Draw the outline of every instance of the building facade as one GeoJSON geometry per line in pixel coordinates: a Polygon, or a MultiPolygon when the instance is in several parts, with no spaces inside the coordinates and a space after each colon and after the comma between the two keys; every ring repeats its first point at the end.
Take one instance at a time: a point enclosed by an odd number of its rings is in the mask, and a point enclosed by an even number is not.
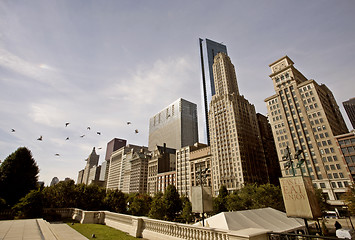
{"type": "Polygon", "coordinates": [[[347,101],[343,102],[343,105],[345,110],[352,125],[353,129],[355,129],[355,98],[352,98],[347,101]]]}
{"type": "MultiPolygon", "coordinates": [[[[348,133],[336,136],[337,144],[338,142],[339,149],[343,155],[343,160],[349,170],[353,182],[354,184],[355,176],[355,130],[353,130],[349,133],[348,133]]],[[[331,170],[332,169],[340,167],[336,165],[334,165],[330,165],[331,170]]],[[[343,182],[337,182],[338,185],[341,186],[343,182]]],[[[344,182],[344,186],[346,187],[348,186],[346,182],[344,182]]]]}
{"type": "Polygon", "coordinates": [[[113,152],[125,146],[127,141],[123,139],[114,138],[109,142],[107,144],[105,157],[105,161],[101,164],[100,181],[103,181],[104,187],[108,186],[107,185],[107,178],[109,170],[111,156],[113,152]]]}
{"type": "Polygon", "coordinates": [[[256,114],[254,105],[250,104],[239,92],[235,70],[230,58],[225,53],[218,53],[215,57],[213,67],[214,80],[216,93],[212,98],[210,105],[209,116],[209,122],[212,158],[213,194],[217,196],[220,186],[225,185],[230,192],[239,189],[246,183],[258,183],[260,184],[268,182],[265,158],[263,153],[256,114]]]}
{"type": "Polygon", "coordinates": [[[164,143],[168,148],[179,149],[185,146],[193,145],[196,142],[198,142],[198,133],[197,110],[197,105],[181,98],[179,99],[151,118],[149,124],[149,137],[148,150],[153,151],[156,146],[163,146],[164,143]]]}
{"type": "Polygon", "coordinates": [[[156,146],[154,150],[153,151],[152,150],[151,157],[148,162],[148,184],[147,188],[148,194],[153,195],[159,191],[161,191],[161,187],[158,191],[158,174],[160,174],[168,172],[175,172],[176,168],[176,149],[168,148],[167,148],[165,144],[162,146],[156,146]]]}
{"type": "Polygon", "coordinates": [[[109,169],[107,180],[107,189],[117,190],[121,190],[122,192],[129,193],[129,185],[131,168],[130,161],[136,152],[140,152],[142,148],[146,150],[146,147],[129,144],[129,145],[122,147],[111,154],[109,169]]]}
{"type": "MultiPolygon", "coordinates": [[[[190,178],[189,185],[190,183],[189,189],[191,189],[195,186],[200,186],[202,180],[203,182],[203,186],[213,187],[212,183],[213,175],[212,177],[211,164],[212,157],[211,153],[211,149],[210,146],[206,146],[198,149],[196,149],[190,152],[190,178]],[[200,174],[201,170],[204,170],[207,169],[206,174],[206,176],[201,177],[200,174]]],[[[191,198],[191,190],[190,191],[190,200],[191,198]]]]}
{"type": "Polygon", "coordinates": [[[130,170],[129,189],[129,193],[141,193],[139,194],[147,193],[148,181],[148,162],[151,158],[151,154],[147,151],[147,147],[146,149],[143,149],[139,152],[135,152],[132,157],[130,161],[130,170]]]}
{"type": "Polygon", "coordinates": [[[213,73],[213,69],[212,67],[214,62],[214,58],[217,53],[222,52],[227,54],[227,47],[221,43],[218,43],[209,39],[203,39],[199,38],[200,56],[201,63],[202,83],[202,92],[203,98],[202,111],[205,135],[205,142],[210,146],[209,132],[208,119],[209,103],[211,100],[213,95],[215,95],[215,87],[213,73]]]}
{"type": "Polygon", "coordinates": [[[282,176],[277,153],[275,143],[272,132],[271,125],[270,125],[267,117],[259,113],[257,113],[257,119],[259,127],[261,140],[264,154],[266,162],[268,178],[268,182],[276,186],[280,186],[279,179],[282,176]]]}
{"type": "Polygon", "coordinates": [[[207,145],[199,143],[195,143],[194,145],[185,147],[180,149],[176,150],[176,188],[181,197],[183,195],[189,198],[190,194],[190,152],[202,148],[206,147],[207,145]]]}
{"type": "Polygon", "coordinates": [[[338,106],[330,90],[324,85],[319,85],[313,80],[309,80],[293,66],[294,64],[290,58],[286,56],[269,65],[272,72],[270,76],[273,82],[276,94],[264,100],[267,105],[269,120],[271,124],[281,170],[284,177],[303,174],[311,177],[315,187],[322,189],[326,198],[329,199],[331,204],[341,204],[339,196],[346,191],[344,186],[350,184],[349,172],[343,163],[341,154],[337,149],[336,141],[334,136],[341,134],[347,133],[348,131],[338,106]],[[290,151],[293,158],[296,151],[301,150],[306,161],[301,168],[297,168],[295,162],[293,167],[285,165],[285,156],[288,155],[286,148],[287,146],[290,151]],[[342,182],[343,187],[339,187],[338,182],[342,182]],[[331,167],[332,165],[336,166],[335,169],[331,167]]]}
{"type": "Polygon", "coordinates": [[[158,173],[157,176],[157,192],[161,192],[164,193],[166,189],[169,185],[173,185],[176,186],[176,172],[174,171],[170,171],[168,172],[158,173]]]}

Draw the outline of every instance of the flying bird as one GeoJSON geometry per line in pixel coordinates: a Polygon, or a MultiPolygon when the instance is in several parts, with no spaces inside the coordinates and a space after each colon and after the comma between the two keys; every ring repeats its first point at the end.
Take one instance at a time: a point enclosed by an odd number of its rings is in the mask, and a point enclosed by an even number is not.
{"type": "Polygon", "coordinates": [[[136,134],[139,133],[138,129],[135,129],[135,132],[136,134]]]}
{"type": "Polygon", "coordinates": [[[67,137],[66,140],[69,140],[69,137],[67,137]]]}
{"type": "Polygon", "coordinates": [[[127,121],[127,125],[130,125],[132,123],[129,121],[127,121]]]}
{"type": "Polygon", "coordinates": [[[41,136],[36,140],[42,141],[42,136],[41,136]]]}
{"type": "Polygon", "coordinates": [[[15,129],[11,129],[11,132],[15,132],[15,129]]]}
{"type": "Polygon", "coordinates": [[[91,130],[91,128],[89,127],[86,128],[89,130],[91,130]]]}
{"type": "Polygon", "coordinates": [[[56,153],[55,156],[60,156],[60,154],[56,153]]]}
{"type": "Polygon", "coordinates": [[[82,135],[80,137],[82,138],[86,135],[82,135]]]}
{"type": "Polygon", "coordinates": [[[65,123],[65,127],[66,127],[71,123],[67,122],[65,123]]]}
{"type": "Polygon", "coordinates": [[[102,147],[98,147],[99,150],[103,148],[102,147]]]}
{"type": "Polygon", "coordinates": [[[98,135],[101,135],[101,132],[97,132],[98,135]]]}

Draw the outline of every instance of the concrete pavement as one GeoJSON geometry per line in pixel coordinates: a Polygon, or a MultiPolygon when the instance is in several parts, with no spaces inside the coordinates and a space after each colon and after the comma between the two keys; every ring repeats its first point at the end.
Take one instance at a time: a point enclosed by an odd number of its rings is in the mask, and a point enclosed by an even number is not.
{"type": "Polygon", "coordinates": [[[59,223],[51,224],[42,219],[23,219],[21,220],[10,220],[0,221],[0,240],[21,240],[19,239],[28,240],[84,240],[88,239],[82,235],[78,232],[73,229],[65,223],[59,223]]]}

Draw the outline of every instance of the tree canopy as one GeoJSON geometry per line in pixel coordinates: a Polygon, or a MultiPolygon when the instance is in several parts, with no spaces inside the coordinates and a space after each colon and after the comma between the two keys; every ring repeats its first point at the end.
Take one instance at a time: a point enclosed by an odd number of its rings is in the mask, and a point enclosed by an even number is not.
{"type": "Polygon", "coordinates": [[[15,204],[23,197],[32,190],[37,188],[37,183],[38,179],[39,169],[32,155],[31,151],[24,147],[20,147],[13,153],[8,156],[0,166],[0,198],[3,198],[8,206],[12,206],[15,204]]]}

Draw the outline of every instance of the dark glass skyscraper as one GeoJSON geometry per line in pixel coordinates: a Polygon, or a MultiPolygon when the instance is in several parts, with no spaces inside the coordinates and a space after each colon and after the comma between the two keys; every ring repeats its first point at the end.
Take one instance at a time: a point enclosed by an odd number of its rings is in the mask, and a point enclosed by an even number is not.
{"type": "Polygon", "coordinates": [[[205,140],[207,140],[207,144],[210,145],[209,134],[208,119],[209,103],[211,100],[213,95],[215,95],[215,89],[213,73],[212,67],[214,60],[214,56],[221,52],[227,54],[227,48],[225,45],[213,41],[208,39],[203,39],[199,38],[200,51],[201,65],[202,77],[203,105],[202,107],[204,116],[205,132],[205,140]]]}

